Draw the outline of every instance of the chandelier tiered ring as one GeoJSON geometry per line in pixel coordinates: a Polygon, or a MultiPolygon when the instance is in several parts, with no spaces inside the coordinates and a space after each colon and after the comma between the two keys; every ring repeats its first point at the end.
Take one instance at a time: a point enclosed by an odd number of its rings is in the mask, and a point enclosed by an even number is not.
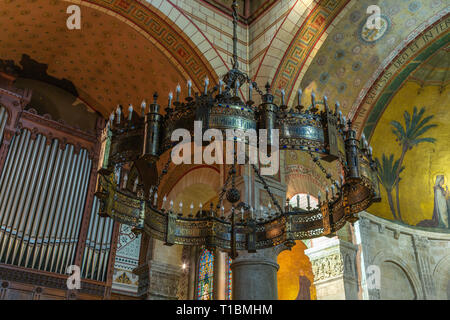
{"type": "Polygon", "coordinates": [[[340,110],[339,103],[330,109],[326,96],[318,102],[313,92],[310,106],[302,106],[302,90],[298,91],[297,105],[289,108],[285,103],[285,93],[281,91],[281,105],[276,104],[269,84],[264,92],[244,73],[240,71],[237,58],[237,8],[236,1],[233,5],[234,35],[233,67],[215,86],[210,87],[206,78],[203,92],[192,94],[192,84],[188,82],[188,96],[182,101],[180,97],[181,89],[177,88],[175,100],[171,93],[163,115],[156,93],[150,106],[143,102],[140,116],[130,105],[127,118],[121,106],[111,116],[107,129],[107,139],[103,166],[100,170],[96,195],[101,203],[100,214],[134,227],[135,232],[143,232],[170,245],[176,244],[215,247],[231,252],[231,256],[235,258],[237,250],[246,250],[250,252],[283,244],[293,246],[296,240],[308,239],[331,234],[343,227],[346,221],[353,223],[358,219],[358,214],[380,198],[376,164],[372,157],[372,150],[364,139],[358,140],[351,121],[347,121],[340,110]],[[266,208],[258,214],[258,209],[240,201],[240,193],[234,185],[237,161],[230,167],[229,175],[220,195],[218,203],[207,208],[190,208],[190,214],[186,215],[172,203],[167,203],[166,196],[157,193],[163,175],[167,174],[169,161],[160,173],[156,183],[146,186],[143,170],[155,167],[160,158],[174,147],[171,137],[174,130],[183,128],[194,134],[194,121],[200,121],[204,132],[209,129],[226,130],[279,129],[280,150],[298,150],[308,153],[330,181],[330,187],[320,194],[318,206],[314,209],[308,204],[306,209],[280,204],[271,193],[270,188],[256,165],[251,165],[257,177],[271,198],[273,207],[266,208]],[[332,177],[322,166],[321,161],[331,162],[340,161],[344,173],[339,180],[332,177]],[[137,177],[124,177],[129,180],[124,182],[123,168],[137,167],[137,177]],[[249,85],[248,99],[244,102],[240,96],[240,88],[245,82],[249,85]],[[231,206],[231,215],[225,217],[223,204],[224,196],[231,206]],[[256,107],[252,99],[253,91],[257,91],[261,96],[262,103],[256,107]]]}

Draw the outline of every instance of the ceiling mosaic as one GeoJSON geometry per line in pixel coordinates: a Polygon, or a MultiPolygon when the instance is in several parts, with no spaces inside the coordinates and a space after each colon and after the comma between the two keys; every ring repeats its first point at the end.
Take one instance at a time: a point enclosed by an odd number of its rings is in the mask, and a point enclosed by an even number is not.
{"type": "Polygon", "coordinates": [[[88,7],[82,7],[82,23],[81,30],[68,30],[66,26],[68,2],[55,0],[25,1],[2,0],[2,9],[0,13],[0,60],[12,62],[20,72],[30,78],[45,78],[60,79],[70,91],[94,109],[106,116],[119,103],[126,105],[130,103],[137,105],[145,98],[150,100],[154,91],[158,91],[161,97],[174,90],[179,80],[184,82],[185,78],[169,59],[158,48],[127,24],[110,15],[88,7]]]}
{"type": "Polygon", "coordinates": [[[421,24],[442,11],[448,5],[444,0],[415,1],[405,0],[393,1],[383,0],[379,1],[369,0],[359,1],[346,13],[326,39],[303,78],[301,86],[309,89],[313,88],[320,97],[326,95],[332,99],[338,99],[345,114],[349,112],[372,74],[376,71],[382,61],[421,24]],[[368,30],[365,26],[368,16],[366,12],[369,5],[378,5],[381,10],[381,30],[368,30]]]}
{"type": "Polygon", "coordinates": [[[450,70],[450,46],[448,46],[440,50],[433,56],[429,60],[424,63],[411,75],[409,80],[416,82],[422,87],[429,85],[434,85],[439,87],[443,91],[450,81],[449,68],[450,70]]]}

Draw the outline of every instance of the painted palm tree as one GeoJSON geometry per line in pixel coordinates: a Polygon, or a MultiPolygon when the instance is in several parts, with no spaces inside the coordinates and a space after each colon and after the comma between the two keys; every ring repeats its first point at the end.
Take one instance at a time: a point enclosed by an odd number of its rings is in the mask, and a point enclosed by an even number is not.
{"type": "Polygon", "coordinates": [[[408,111],[404,111],[404,127],[399,121],[391,121],[392,131],[397,138],[396,141],[398,141],[402,149],[402,152],[399,160],[399,164],[395,175],[396,179],[394,183],[396,190],[396,196],[397,212],[400,220],[402,220],[400,208],[399,195],[399,190],[400,174],[405,156],[408,151],[420,144],[425,142],[434,143],[436,139],[422,136],[429,130],[437,126],[436,124],[428,124],[434,116],[433,115],[423,118],[426,111],[424,107],[418,111],[417,107],[414,107],[412,117],[408,111]]]}
{"type": "Polygon", "coordinates": [[[395,211],[394,203],[392,195],[392,191],[398,182],[396,178],[397,172],[401,173],[405,167],[399,167],[400,159],[394,160],[394,155],[392,154],[388,157],[383,153],[381,164],[377,157],[376,160],[378,171],[378,177],[379,181],[386,190],[388,202],[395,221],[397,220],[396,209],[395,211]]]}

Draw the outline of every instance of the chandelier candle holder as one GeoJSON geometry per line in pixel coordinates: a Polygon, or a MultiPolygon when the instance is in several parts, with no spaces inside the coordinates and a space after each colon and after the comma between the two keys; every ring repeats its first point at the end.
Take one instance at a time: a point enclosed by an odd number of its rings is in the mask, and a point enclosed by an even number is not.
{"type": "Polygon", "coordinates": [[[236,258],[238,250],[246,250],[250,252],[282,244],[293,246],[296,240],[309,239],[331,234],[342,228],[347,221],[354,223],[358,218],[358,214],[380,198],[376,164],[372,156],[372,149],[364,138],[358,141],[351,121],[347,121],[336,101],[334,111],[329,107],[327,96],[320,102],[313,91],[310,106],[303,106],[302,101],[303,92],[300,88],[297,93],[297,106],[286,106],[285,91],[281,89],[281,105],[275,103],[270,84],[265,85],[265,93],[244,73],[240,71],[237,56],[237,5],[235,0],[233,4],[234,35],[233,68],[214,86],[210,86],[210,80],[206,78],[202,92],[193,92],[192,81],[187,82],[188,96],[182,101],[181,86],[176,87],[175,102],[172,92],[168,96],[168,104],[162,115],[156,92],[150,105],[144,101],[141,106],[141,116],[130,107],[126,117],[121,106],[111,115],[107,128],[107,140],[103,165],[99,172],[96,195],[101,204],[100,214],[133,226],[136,233],[143,232],[170,245],[175,244],[205,246],[229,251],[232,258],[236,258]],[[264,207],[254,208],[243,202],[239,191],[235,186],[237,160],[232,164],[216,205],[204,209],[203,204],[177,203],[169,202],[166,195],[158,193],[162,177],[168,173],[170,158],[160,173],[148,180],[148,171],[156,172],[156,164],[164,153],[170,152],[174,145],[171,139],[172,132],[181,127],[194,134],[194,121],[201,121],[203,133],[208,129],[228,130],[266,129],[268,133],[268,145],[274,145],[275,137],[270,135],[271,129],[279,129],[280,150],[299,150],[307,153],[329,181],[329,187],[317,195],[319,201],[316,208],[311,207],[309,194],[307,208],[293,207],[288,204],[282,208],[273,195],[269,186],[261,174],[257,165],[250,165],[272,201],[264,207]],[[339,161],[343,169],[343,173],[338,182],[323,166],[321,161],[332,162],[339,161]],[[239,90],[244,83],[248,83],[249,87],[247,102],[240,99],[239,90]],[[256,106],[253,97],[254,90],[261,96],[261,104],[256,106]]]}

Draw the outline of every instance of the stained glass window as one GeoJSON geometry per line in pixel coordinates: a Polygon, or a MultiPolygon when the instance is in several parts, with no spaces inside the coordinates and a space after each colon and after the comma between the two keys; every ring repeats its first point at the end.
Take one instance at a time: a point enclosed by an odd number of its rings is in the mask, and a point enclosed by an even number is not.
{"type": "Polygon", "coordinates": [[[227,300],[231,300],[232,298],[232,276],[231,265],[232,261],[231,258],[228,258],[227,261],[227,289],[226,296],[227,300]]]}
{"type": "Polygon", "coordinates": [[[198,276],[197,299],[200,300],[212,300],[213,290],[213,275],[214,261],[214,257],[211,251],[204,249],[200,257],[198,276]]]}

